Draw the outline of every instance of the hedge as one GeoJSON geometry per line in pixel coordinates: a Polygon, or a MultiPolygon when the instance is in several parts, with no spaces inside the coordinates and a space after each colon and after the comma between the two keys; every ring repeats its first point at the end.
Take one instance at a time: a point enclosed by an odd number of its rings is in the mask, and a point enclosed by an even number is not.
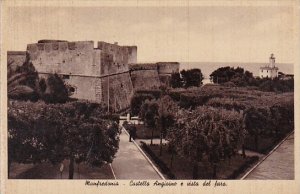
{"type": "Polygon", "coordinates": [[[175,175],[174,175],[165,163],[157,157],[155,153],[153,153],[153,151],[149,148],[145,142],[141,141],[141,146],[144,151],[150,156],[159,167],[162,172],[162,173],[166,174],[169,179],[176,179],[175,175]]]}

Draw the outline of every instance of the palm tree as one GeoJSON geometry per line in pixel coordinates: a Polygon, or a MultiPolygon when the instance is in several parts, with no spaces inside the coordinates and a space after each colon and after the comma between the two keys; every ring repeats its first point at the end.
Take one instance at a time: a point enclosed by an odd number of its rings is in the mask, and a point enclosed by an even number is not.
{"type": "MultiPolygon", "coordinates": [[[[9,99],[13,99],[32,98],[34,94],[35,92],[36,94],[36,83],[38,79],[38,75],[34,67],[30,61],[30,58],[28,54],[26,54],[26,59],[22,66],[17,67],[16,71],[8,73],[7,86],[8,97],[9,99]]],[[[8,62],[8,67],[13,62],[8,62]]]]}

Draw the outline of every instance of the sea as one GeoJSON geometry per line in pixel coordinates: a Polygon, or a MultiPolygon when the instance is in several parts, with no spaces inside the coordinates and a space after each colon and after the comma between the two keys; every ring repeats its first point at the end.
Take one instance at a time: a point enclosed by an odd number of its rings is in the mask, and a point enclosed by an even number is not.
{"type": "MultiPolygon", "coordinates": [[[[252,75],[254,76],[258,76],[260,67],[262,67],[268,65],[268,63],[259,63],[231,62],[180,62],[180,70],[186,69],[184,70],[195,68],[199,68],[204,76],[203,84],[204,83],[209,83],[210,74],[214,71],[221,67],[227,67],[225,66],[236,67],[240,67],[254,74],[252,75]]],[[[275,66],[279,68],[278,72],[282,72],[285,74],[294,74],[294,65],[289,63],[276,63],[275,66]]]]}

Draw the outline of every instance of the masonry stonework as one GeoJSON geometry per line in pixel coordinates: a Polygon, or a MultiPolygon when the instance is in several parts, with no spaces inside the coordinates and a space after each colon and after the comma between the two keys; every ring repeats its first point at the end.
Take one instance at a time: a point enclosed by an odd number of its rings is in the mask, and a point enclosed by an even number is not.
{"type": "MultiPolygon", "coordinates": [[[[67,86],[74,88],[71,98],[83,99],[94,102],[103,102],[109,105],[110,110],[117,111],[125,109],[129,107],[134,90],[158,88],[163,84],[168,84],[172,73],[179,71],[179,62],[137,63],[137,46],[121,46],[116,43],[112,44],[101,41],[97,42],[97,48],[94,48],[94,41],[80,41],[70,42],[63,40],[41,40],[37,43],[27,44],[27,52],[32,63],[41,77],[47,78],[48,75],[56,73],[64,80],[67,86]]],[[[8,51],[8,65],[14,68],[23,64],[26,58],[26,52],[16,52],[8,51]]]]}
{"type": "Polygon", "coordinates": [[[157,65],[154,63],[142,63],[140,64],[130,64],[130,74],[134,90],[139,90],[150,89],[159,88],[161,84],[159,80],[159,78],[157,69],[157,65]]]}

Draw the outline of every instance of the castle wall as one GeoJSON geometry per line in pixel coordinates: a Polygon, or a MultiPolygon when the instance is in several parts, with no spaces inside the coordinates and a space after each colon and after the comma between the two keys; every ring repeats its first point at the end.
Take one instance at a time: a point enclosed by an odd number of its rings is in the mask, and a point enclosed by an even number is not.
{"type": "Polygon", "coordinates": [[[156,63],[158,67],[158,73],[161,74],[171,74],[176,72],[177,74],[179,71],[179,63],[177,62],[159,62],[157,63],[156,63]]]}
{"type": "Polygon", "coordinates": [[[94,47],[93,41],[80,41],[76,42],[60,42],[40,43],[30,44],[27,46],[27,50],[30,56],[32,62],[38,72],[47,73],[72,74],[85,75],[99,75],[100,69],[100,62],[94,63],[96,58],[100,51],[94,51],[93,45],[94,47]]]}
{"type": "Polygon", "coordinates": [[[8,64],[7,70],[8,75],[9,75],[15,72],[17,68],[17,67],[22,66],[26,59],[26,52],[24,51],[8,51],[7,54],[7,66],[8,64]]]}
{"type": "Polygon", "coordinates": [[[110,106],[115,110],[121,110],[129,107],[130,105],[130,101],[133,94],[133,90],[132,83],[130,77],[129,72],[128,72],[120,74],[109,76],[102,78],[101,79],[101,84],[103,93],[102,94],[102,98],[104,103],[108,104],[108,98],[109,100],[110,106]]]}
{"type": "Polygon", "coordinates": [[[129,56],[128,59],[128,64],[135,63],[137,63],[137,47],[135,46],[127,46],[129,56]]]}
{"type": "Polygon", "coordinates": [[[178,73],[179,71],[179,65],[181,65],[177,62],[159,62],[158,61],[157,66],[159,77],[159,79],[162,85],[170,86],[170,82],[172,73],[178,73]]]}
{"type": "MultiPolygon", "coordinates": [[[[175,72],[179,72],[179,63],[175,62],[162,62],[156,63],[136,64],[137,60],[137,46],[120,46],[116,43],[112,44],[104,42],[98,42],[97,48],[94,48],[94,41],[81,41],[71,42],[60,40],[41,40],[36,43],[27,45],[27,51],[31,61],[35,67],[40,77],[46,77],[50,74],[58,73],[68,86],[74,88],[74,92],[71,98],[83,99],[95,102],[99,102],[109,103],[112,109],[118,111],[129,107],[131,98],[133,94],[133,90],[158,88],[163,84],[169,84],[171,74],[175,72]]],[[[8,61],[11,67],[21,66],[26,58],[26,52],[8,52],[8,61]]]]}
{"type": "MultiPolygon", "coordinates": [[[[100,78],[94,77],[81,76],[63,75],[59,75],[63,80],[67,86],[69,88],[73,88],[74,90],[73,94],[69,97],[79,99],[84,99],[92,102],[96,102],[100,103],[102,100],[101,87],[100,82],[100,78]]],[[[39,73],[39,77],[45,79],[46,81],[50,74],[39,73]]]]}
{"type": "Polygon", "coordinates": [[[131,47],[127,46],[120,46],[116,44],[112,44],[100,41],[99,43],[98,41],[98,49],[99,49],[104,53],[105,57],[103,57],[103,60],[112,60],[108,63],[102,62],[103,66],[101,73],[105,75],[106,74],[111,74],[125,72],[129,70],[128,65],[128,63],[134,61],[136,62],[137,50],[136,46],[131,47]]]}
{"type": "Polygon", "coordinates": [[[147,89],[152,89],[160,87],[161,83],[160,82],[158,73],[157,69],[157,65],[153,63],[150,63],[146,64],[131,64],[130,67],[130,73],[131,79],[133,86],[134,90],[147,89]]]}

